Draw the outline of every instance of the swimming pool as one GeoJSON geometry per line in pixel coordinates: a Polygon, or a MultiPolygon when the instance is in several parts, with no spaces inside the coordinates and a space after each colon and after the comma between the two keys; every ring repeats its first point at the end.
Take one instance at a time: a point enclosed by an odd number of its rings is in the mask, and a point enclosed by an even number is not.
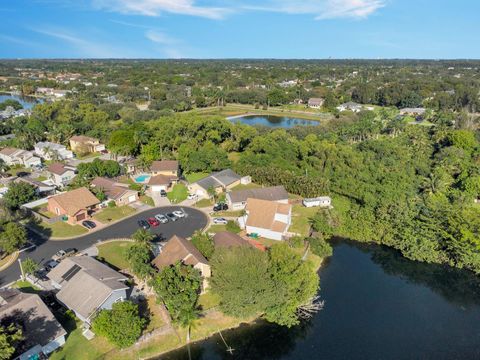
{"type": "Polygon", "coordinates": [[[140,175],[135,178],[135,182],[140,183],[145,183],[149,180],[150,176],[151,175],[143,174],[141,175],[140,175]]]}

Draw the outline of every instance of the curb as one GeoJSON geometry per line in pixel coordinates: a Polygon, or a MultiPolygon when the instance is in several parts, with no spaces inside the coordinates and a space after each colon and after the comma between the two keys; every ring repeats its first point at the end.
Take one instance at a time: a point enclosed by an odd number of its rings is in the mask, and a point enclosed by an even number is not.
{"type": "Polygon", "coordinates": [[[12,257],[11,258],[8,262],[0,267],[0,271],[2,271],[8,268],[9,267],[18,259],[19,255],[19,251],[15,251],[15,252],[8,256],[12,257]]]}

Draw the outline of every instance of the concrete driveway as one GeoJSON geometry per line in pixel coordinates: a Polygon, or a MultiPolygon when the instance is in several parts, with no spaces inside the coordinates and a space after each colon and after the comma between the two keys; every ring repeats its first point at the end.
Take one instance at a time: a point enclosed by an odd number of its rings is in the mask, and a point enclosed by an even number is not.
{"type": "MultiPolygon", "coordinates": [[[[129,238],[139,227],[137,223],[139,219],[146,219],[157,214],[165,214],[177,210],[184,210],[186,217],[173,222],[169,222],[150,229],[150,231],[159,237],[167,239],[174,235],[178,235],[184,237],[190,237],[196,230],[203,229],[208,223],[208,217],[202,212],[193,208],[177,206],[165,206],[151,209],[138,214],[94,232],[73,239],[65,240],[46,240],[31,231],[28,232],[28,239],[37,246],[21,253],[19,258],[24,259],[30,257],[38,263],[42,264],[49,260],[58,250],[73,247],[80,251],[84,250],[101,241],[118,238],[129,238]]],[[[17,263],[0,272],[0,287],[4,286],[11,282],[18,280],[20,276],[20,271],[17,263]]]]}

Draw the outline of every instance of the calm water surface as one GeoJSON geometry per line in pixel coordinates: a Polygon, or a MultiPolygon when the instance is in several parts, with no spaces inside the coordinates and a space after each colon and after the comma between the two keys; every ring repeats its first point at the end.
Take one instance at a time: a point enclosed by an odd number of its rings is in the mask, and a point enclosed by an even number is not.
{"type": "Polygon", "coordinates": [[[8,99],[11,99],[16,100],[22,104],[23,108],[27,109],[31,109],[34,106],[39,103],[43,103],[44,101],[43,99],[39,99],[34,97],[23,96],[17,95],[13,95],[2,93],[0,93],[0,103],[8,99]]]}
{"type": "MultiPolygon", "coordinates": [[[[233,355],[228,354],[222,341],[218,335],[190,347],[192,359],[212,360],[221,359],[465,359],[480,359],[480,279],[467,272],[446,268],[442,266],[417,263],[406,260],[393,250],[375,246],[365,246],[347,242],[339,242],[335,247],[333,256],[320,272],[322,288],[320,294],[325,301],[325,308],[309,321],[290,329],[260,322],[222,333],[228,344],[235,349],[233,355]]],[[[187,349],[183,348],[158,358],[173,360],[189,359],[187,349]]]]}
{"type": "Polygon", "coordinates": [[[278,116],[268,115],[248,115],[246,116],[229,118],[230,121],[235,122],[240,122],[249,125],[259,125],[268,127],[279,128],[290,128],[296,126],[313,126],[318,125],[317,121],[308,120],[299,118],[278,116]]]}

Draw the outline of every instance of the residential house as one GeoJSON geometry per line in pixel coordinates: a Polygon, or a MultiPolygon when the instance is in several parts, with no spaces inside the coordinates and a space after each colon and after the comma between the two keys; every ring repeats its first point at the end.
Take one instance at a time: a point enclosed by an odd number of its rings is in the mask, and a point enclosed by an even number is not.
{"type": "Polygon", "coordinates": [[[173,183],[177,181],[177,179],[173,174],[172,176],[160,174],[159,175],[151,176],[148,181],[148,184],[152,192],[168,191],[171,189],[173,183]]]}
{"type": "Polygon", "coordinates": [[[308,106],[309,108],[313,108],[317,109],[321,108],[324,102],[324,99],[322,98],[310,98],[308,101],[308,106]]]}
{"type": "Polygon", "coordinates": [[[401,109],[400,110],[400,115],[403,116],[408,115],[416,117],[418,116],[422,116],[425,114],[426,110],[425,108],[403,108],[401,109]]]}
{"type": "Polygon", "coordinates": [[[310,198],[304,198],[302,202],[305,207],[321,207],[330,208],[331,206],[331,198],[327,196],[320,196],[322,197],[310,198]]]}
{"type": "Polygon", "coordinates": [[[21,149],[15,148],[11,148],[7,147],[0,151],[0,157],[7,165],[12,166],[18,165],[28,168],[34,167],[41,166],[41,159],[35,156],[32,152],[21,149]]]}
{"type": "Polygon", "coordinates": [[[95,259],[88,256],[73,256],[63,260],[47,274],[53,287],[59,290],[55,297],[65,306],[73,311],[78,318],[85,323],[89,324],[96,313],[103,309],[110,309],[114,303],[127,299],[127,290],[130,288],[126,285],[127,277],[95,259]]]}
{"type": "Polygon", "coordinates": [[[251,182],[250,176],[242,177],[230,169],[226,169],[224,170],[210,174],[210,175],[196,182],[189,185],[188,188],[191,194],[195,194],[200,197],[209,197],[209,189],[213,189],[217,193],[225,192],[240,184],[247,184],[251,182]]]}
{"type": "Polygon", "coordinates": [[[124,184],[116,182],[113,180],[103,177],[97,177],[90,183],[93,188],[100,189],[104,192],[107,197],[107,201],[114,201],[117,206],[121,206],[129,204],[134,202],[139,199],[138,195],[138,191],[133,190],[129,189],[128,184],[124,184]]]}
{"type": "Polygon", "coordinates": [[[73,152],[69,150],[63,145],[55,143],[49,142],[38,142],[34,147],[35,154],[42,158],[46,160],[63,160],[70,159],[74,157],[73,152]]]}
{"type": "Polygon", "coordinates": [[[5,288],[0,290],[0,324],[7,325],[13,323],[21,327],[24,338],[15,346],[15,352],[12,358],[23,360],[44,358],[60,347],[65,343],[65,337],[67,333],[49,309],[37,294],[27,293],[22,292],[17,289],[5,288]]]}
{"type": "Polygon", "coordinates": [[[152,176],[161,175],[169,176],[170,177],[174,179],[178,179],[179,173],[179,166],[178,161],[174,160],[162,160],[158,161],[153,161],[150,167],[150,172],[152,176]]]}
{"type": "Polygon", "coordinates": [[[58,216],[66,216],[68,223],[75,224],[91,217],[91,214],[100,202],[85,186],[77,189],[65,192],[48,198],[48,211],[58,216]]]}
{"type": "Polygon", "coordinates": [[[346,102],[348,103],[344,103],[338,106],[337,105],[337,110],[341,112],[346,111],[348,110],[356,113],[362,110],[362,105],[359,104],[354,102],[346,102]]]}
{"type": "Polygon", "coordinates": [[[235,210],[241,210],[245,208],[246,204],[248,198],[262,199],[264,200],[275,201],[281,203],[288,203],[289,199],[289,195],[283,186],[273,186],[264,188],[248,189],[228,192],[226,195],[226,200],[228,205],[230,209],[235,210]]]}
{"type": "Polygon", "coordinates": [[[238,219],[240,225],[250,234],[257,234],[258,236],[274,240],[283,240],[291,223],[291,217],[292,207],[290,204],[286,204],[265,200],[248,198],[246,206],[246,214],[238,219]]]}
{"type": "Polygon", "coordinates": [[[199,270],[204,280],[203,283],[203,291],[208,287],[208,283],[207,279],[211,276],[211,270],[208,262],[200,252],[190,241],[176,235],[173,235],[168,241],[162,249],[161,252],[152,262],[155,267],[160,270],[171,265],[173,265],[179,261],[186,265],[190,265],[199,270]]]}
{"type": "Polygon", "coordinates": [[[100,143],[98,139],[82,135],[78,136],[74,136],[70,138],[70,147],[73,152],[78,153],[90,153],[99,152],[105,150],[105,145],[100,143]]]}
{"type": "Polygon", "coordinates": [[[77,168],[60,163],[51,163],[47,168],[47,172],[49,173],[51,181],[53,182],[56,187],[62,188],[69,184],[73,179],[76,175],[76,169],[77,168]]]}
{"type": "Polygon", "coordinates": [[[14,183],[19,183],[21,182],[26,183],[34,187],[35,189],[36,194],[41,197],[47,196],[55,194],[55,187],[53,183],[48,184],[48,180],[45,182],[38,181],[30,177],[18,177],[13,180],[14,183]]]}

